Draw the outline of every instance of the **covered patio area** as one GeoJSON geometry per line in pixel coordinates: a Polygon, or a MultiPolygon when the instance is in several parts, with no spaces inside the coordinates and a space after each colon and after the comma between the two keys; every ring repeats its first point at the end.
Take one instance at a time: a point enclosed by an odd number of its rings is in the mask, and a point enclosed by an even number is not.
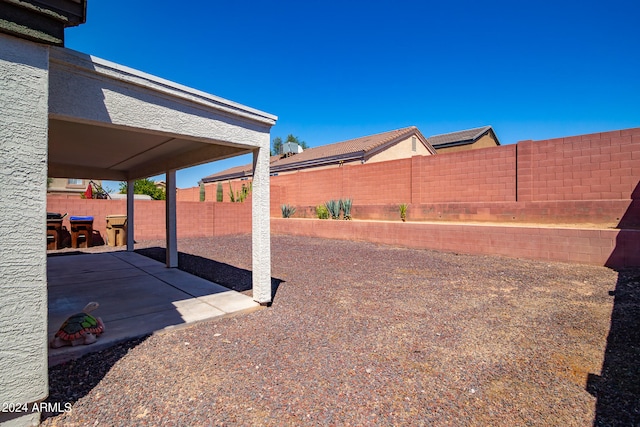
{"type": "Polygon", "coordinates": [[[63,48],[51,47],[49,55],[48,177],[87,178],[128,182],[127,207],[127,251],[133,251],[135,235],[135,219],[133,189],[135,180],[165,173],[167,197],[165,215],[167,252],[166,267],[178,268],[176,222],[176,171],[183,168],[249,153],[253,154],[254,178],[252,183],[253,283],[253,299],[262,305],[271,302],[270,275],[269,169],[270,128],[275,124],[275,116],[107,61],[63,48]]]}
{"type": "Polygon", "coordinates": [[[256,310],[261,306],[250,297],[177,269],[168,269],[161,263],[134,252],[123,251],[73,252],[49,253],[47,263],[48,287],[48,336],[52,338],[64,320],[70,315],[81,310],[89,301],[97,301],[101,306],[91,314],[101,318],[105,325],[105,331],[95,344],[49,349],[48,364],[52,366],[108,347],[122,340],[148,335],[158,331],[179,327],[204,320],[256,310]]]}
{"type": "Polygon", "coordinates": [[[50,48],[49,144],[48,163],[50,176],[72,178],[76,177],[127,181],[127,250],[87,254],[67,253],[51,254],[47,258],[48,308],[48,334],[49,340],[66,317],[81,310],[91,300],[101,304],[95,315],[102,317],[107,329],[97,343],[87,346],[49,350],[49,363],[53,364],[89,351],[94,351],[123,339],[149,334],[162,329],[257,307],[271,301],[268,158],[269,154],[269,130],[276,117],[159,78],[87,55],[61,48],[50,48]],[[176,219],[176,169],[252,152],[255,170],[260,174],[253,181],[253,294],[252,298],[178,270],[176,219]],[[165,215],[167,248],[165,265],[133,252],[136,227],[133,197],[134,180],[162,173],[166,175],[167,195],[165,215]]]}

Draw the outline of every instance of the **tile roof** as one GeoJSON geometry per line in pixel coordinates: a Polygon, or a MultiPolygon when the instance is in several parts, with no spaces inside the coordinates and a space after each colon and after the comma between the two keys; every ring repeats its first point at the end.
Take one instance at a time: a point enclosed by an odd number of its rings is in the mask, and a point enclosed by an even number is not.
{"type": "Polygon", "coordinates": [[[283,158],[272,163],[272,170],[283,169],[288,165],[303,163],[316,162],[324,160],[327,161],[331,159],[350,159],[354,157],[362,158],[374,152],[388,144],[404,138],[415,132],[419,132],[415,126],[405,128],[386,132],[368,136],[361,137],[349,140],[307,149],[300,153],[293,156],[283,158]]]}
{"type": "MultiPolygon", "coordinates": [[[[271,173],[301,167],[305,167],[336,163],[342,160],[351,160],[364,159],[389,145],[404,139],[413,134],[417,135],[432,153],[436,152],[429,144],[426,139],[415,126],[400,129],[326,145],[307,149],[301,153],[286,157],[280,158],[276,156],[271,157],[270,169],[271,173]]],[[[235,178],[241,176],[250,176],[252,172],[252,164],[229,169],[203,178],[203,182],[208,182],[235,178]]]]}
{"type": "Polygon", "coordinates": [[[461,145],[471,143],[483,135],[487,131],[492,130],[492,126],[484,126],[476,128],[460,131],[449,133],[431,136],[427,138],[428,142],[435,148],[439,148],[446,145],[461,145]]]}

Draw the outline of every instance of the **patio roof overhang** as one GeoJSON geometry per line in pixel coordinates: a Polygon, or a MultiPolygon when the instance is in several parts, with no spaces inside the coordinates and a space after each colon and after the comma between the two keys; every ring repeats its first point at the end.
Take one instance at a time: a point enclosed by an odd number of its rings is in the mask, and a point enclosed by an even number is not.
{"type": "MultiPolygon", "coordinates": [[[[253,237],[253,298],[263,304],[271,301],[269,201],[269,164],[270,130],[278,117],[236,103],[95,57],[63,48],[51,47],[49,51],[48,143],[48,177],[58,177],[132,181],[162,173],[166,174],[167,192],[166,213],[167,267],[178,267],[176,220],[176,170],[247,153],[253,153],[252,233],[253,237]]],[[[133,185],[129,185],[127,196],[127,250],[134,250],[134,220],[133,185]]]]}
{"type": "Polygon", "coordinates": [[[215,96],[88,55],[63,48],[50,48],[49,91],[49,176],[56,177],[128,180],[143,178],[187,167],[251,152],[269,142],[268,133],[278,117],[215,96]]]}

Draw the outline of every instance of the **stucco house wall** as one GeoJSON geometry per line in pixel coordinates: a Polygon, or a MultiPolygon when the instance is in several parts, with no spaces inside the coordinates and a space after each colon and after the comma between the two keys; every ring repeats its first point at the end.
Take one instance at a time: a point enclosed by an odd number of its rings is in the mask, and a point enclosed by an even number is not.
{"type": "Polygon", "coordinates": [[[425,146],[414,136],[407,138],[379,153],[374,155],[367,160],[367,163],[377,162],[409,158],[416,155],[427,156],[431,154],[425,146]]]}
{"type": "Polygon", "coordinates": [[[484,135],[472,144],[456,146],[449,147],[437,148],[438,153],[447,153],[463,151],[471,150],[490,147],[495,147],[499,145],[497,141],[494,138],[493,134],[489,133],[484,135]]]}
{"type": "MultiPolygon", "coordinates": [[[[79,198],[83,194],[84,194],[90,182],[90,179],[75,179],[71,180],[68,178],[48,178],[48,183],[47,190],[48,196],[79,198]]],[[[101,180],[95,180],[95,184],[101,185],[101,180]]]]}
{"type": "MultiPolygon", "coordinates": [[[[46,198],[48,119],[48,81],[49,53],[48,47],[0,34],[0,138],[0,213],[2,220],[0,228],[0,289],[3,298],[0,307],[0,342],[4,343],[0,352],[0,402],[31,403],[46,398],[48,391],[47,348],[47,313],[46,253],[43,249],[46,244],[46,198]],[[24,339],[26,333],[30,338],[24,339]]],[[[26,425],[39,422],[38,412],[25,414],[0,413],[0,425],[26,425]]]]}

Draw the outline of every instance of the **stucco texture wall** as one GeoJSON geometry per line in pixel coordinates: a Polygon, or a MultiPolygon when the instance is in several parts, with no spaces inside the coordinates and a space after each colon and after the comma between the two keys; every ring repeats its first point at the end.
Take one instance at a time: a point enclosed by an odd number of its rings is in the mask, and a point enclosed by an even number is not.
{"type": "Polygon", "coordinates": [[[0,151],[0,277],[0,291],[2,298],[0,311],[0,402],[24,403],[33,402],[46,397],[48,392],[47,373],[47,313],[46,254],[43,249],[46,244],[46,198],[48,119],[48,48],[0,34],[0,151]]]}
{"type": "Polygon", "coordinates": [[[466,145],[456,146],[441,148],[437,149],[438,153],[448,153],[464,151],[477,149],[482,148],[494,147],[498,145],[492,134],[486,134],[472,144],[466,145]]]}
{"type": "Polygon", "coordinates": [[[427,148],[419,141],[417,137],[413,136],[401,141],[385,150],[373,156],[367,160],[367,163],[385,161],[409,158],[416,155],[427,156],[431,154],[427,148]],[[413,149],[413,142],[412,138],[415,139],[415,152],[413,149]]]}

